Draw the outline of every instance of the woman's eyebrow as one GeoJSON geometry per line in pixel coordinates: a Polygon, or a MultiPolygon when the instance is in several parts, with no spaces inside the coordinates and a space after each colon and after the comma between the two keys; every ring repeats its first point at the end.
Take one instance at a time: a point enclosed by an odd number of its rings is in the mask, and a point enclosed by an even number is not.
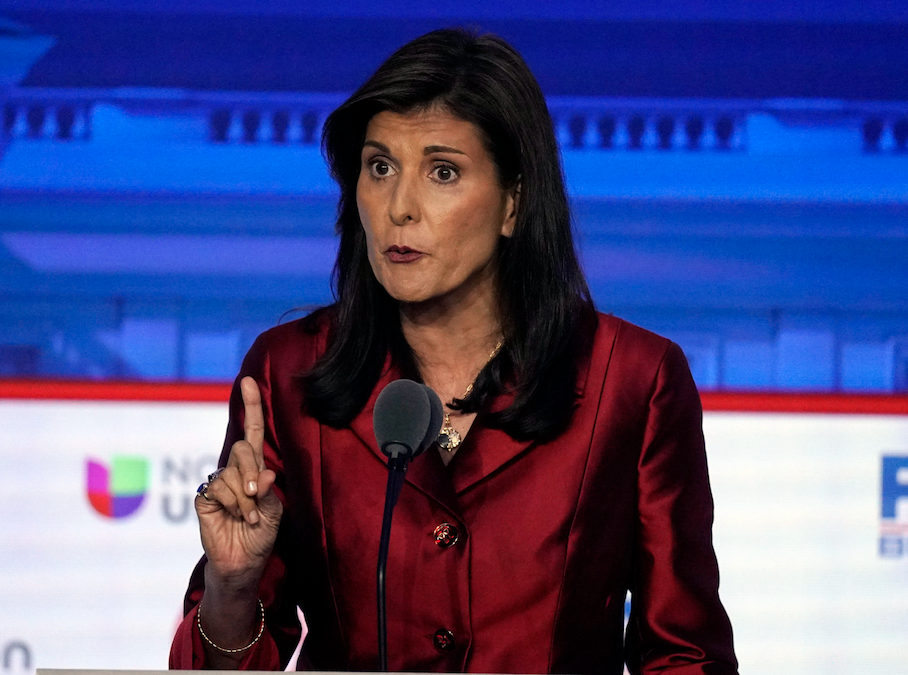
{"type": "Polygon", "coordinates": [[[456,148],[448,146],[438,145],[431,145],[425,147],[423,153],[425,155],[436,153],[451,153],[465,155],[468,153],[466,153],[456,148]]]}
{"type": "Polygon", "coordinates": [[[365,140],[362,147],[373,147],[386,154],[390,154],[390,149],[385,145],[377,141],[371,140],[365,140]]]}

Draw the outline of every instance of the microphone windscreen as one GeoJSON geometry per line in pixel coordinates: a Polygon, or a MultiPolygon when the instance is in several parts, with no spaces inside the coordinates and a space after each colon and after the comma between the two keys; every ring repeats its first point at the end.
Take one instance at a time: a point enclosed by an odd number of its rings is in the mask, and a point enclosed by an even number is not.
{"type": "Polygon", "coordinates": [[[418,454],[427,449],[437,438],[443,423],[444,413],[442,402],[436,392],[428,386],[423,384],[431,406],[431,417],[425,438],[417,453],[418,454]]]}
{"type": "Polygon", "coordinates": [[[397,454],[403,447],[408,455],[413,456],[420,451],[432,418],[432,406],[423,385],[407,379],[400,379],[390,383],[379,393],[373,413],[373,426],[376,439],[381,450],[387,455],[397,454]]]}

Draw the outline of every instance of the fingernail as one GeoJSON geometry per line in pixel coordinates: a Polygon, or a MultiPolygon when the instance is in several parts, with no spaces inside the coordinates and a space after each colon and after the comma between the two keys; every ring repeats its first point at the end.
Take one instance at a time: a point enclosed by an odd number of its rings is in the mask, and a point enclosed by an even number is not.
{"type": "Polygon", "coordinates": [[[259,520],[259,514],[257,510],[253,510],[249,512],[248,521],[249,519],[250,524],[256,524],[259,520]]]}
{"type": "Polygon", "coordinates": [[[253,495],[257,493],[257,483],[254,481],[249,481],[247,488],[247,492],[251,495],[253,495]]]}

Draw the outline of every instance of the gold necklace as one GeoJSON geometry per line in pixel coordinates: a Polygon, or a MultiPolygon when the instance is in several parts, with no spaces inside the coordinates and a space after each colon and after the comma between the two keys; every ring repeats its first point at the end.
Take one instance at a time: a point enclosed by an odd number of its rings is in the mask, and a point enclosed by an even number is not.
{"type": "MultiPolygon", "coordinates": [[[[444,413],[443,424],[438,435],[437,442],[440,447],[450,453],[457,449],[462,442],[462,438],[459,432],[451,425],[450,415],[447,411],[444,413]]],[[[474,385],[479,374],[497,354],[500,350],[503,344],[503,340],[499,340],[495,347],[489,355],[487,360],[474,379],[467,387],[463,395],[460,400],[465,399],[473,389],[474,385]]]]}

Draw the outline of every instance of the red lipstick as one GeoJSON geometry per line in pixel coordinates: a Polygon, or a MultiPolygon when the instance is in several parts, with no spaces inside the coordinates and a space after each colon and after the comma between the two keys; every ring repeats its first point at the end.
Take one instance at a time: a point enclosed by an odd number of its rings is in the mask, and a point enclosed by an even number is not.
{"type": "Polygon", "coordinates": [[[419,251],[406,246],[391,245],[386,251],[386,255],[391,262],[396,263],[410,263],[422,257],[423,253],[419,251]]]}

